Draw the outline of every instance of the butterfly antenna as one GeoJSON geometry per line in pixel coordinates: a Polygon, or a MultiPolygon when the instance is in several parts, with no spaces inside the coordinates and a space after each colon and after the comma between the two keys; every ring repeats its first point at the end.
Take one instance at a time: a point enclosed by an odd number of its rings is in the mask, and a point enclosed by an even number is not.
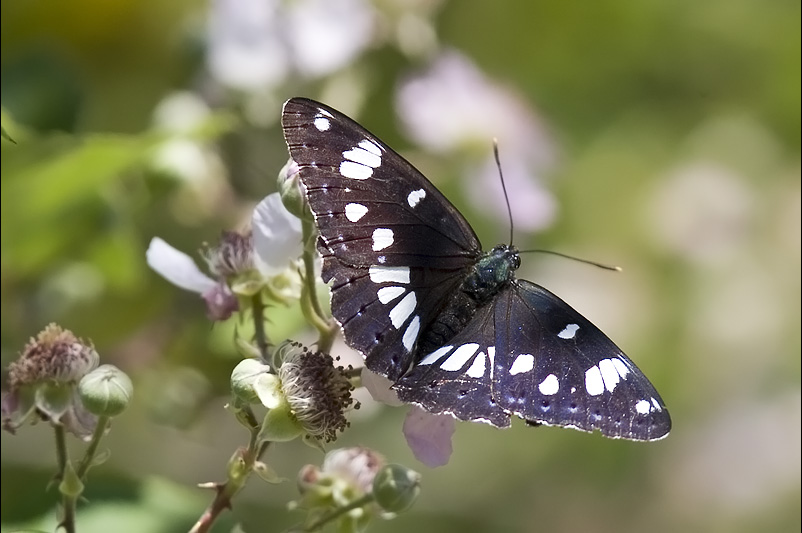
{"type": "Polygon", "coordinates": [[[498,170],[503,192],[508,214],[510,225],[510,235],[509,244],[512,245],[514,230],[513,215],[512,217],[511,207],[501,166],[498,145],[498,138],[493,138],[493,151],[495,160],[498,170]]]}
{"type": "Polygon", "coordinates": [[[621,272],[623,268],[616,266],[608,265],[589,260],[579,258],[565,254],[549,250],[534,249],[532,250],[526,250],[518,252],[520,253],[541,253],[553,255],[569,259],[594,266],[606,270],[621,272]]]}

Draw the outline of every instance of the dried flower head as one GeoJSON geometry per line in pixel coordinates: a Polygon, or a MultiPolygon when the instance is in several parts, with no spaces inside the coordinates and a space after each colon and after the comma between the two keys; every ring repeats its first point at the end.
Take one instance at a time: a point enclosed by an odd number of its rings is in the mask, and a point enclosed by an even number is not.
{"type": "Polygon", "coordinates": [[[98,365],[99,357],[92,345],[79,339],[71,332],[51,323],[26,345],[18,360],[9,365],[8,374],[9,390],[2,395],[2,428],[13,433],[26,422],[36,422],[39,418],[64,426],[67,430],[81,437],[89,436],[97,420],[85,409],[77,393],[78,382],[98,365]]]}
{"type": "Polygon", "coordinates": [[[76,383],[86,374],[98,365],[99,357],[93,346],[77,338],[71,331],[63,329],[55,324],[50,324],[26,345],[19,359],[9,364],[9,385],[11,389],[43,382],[76,383]]]}

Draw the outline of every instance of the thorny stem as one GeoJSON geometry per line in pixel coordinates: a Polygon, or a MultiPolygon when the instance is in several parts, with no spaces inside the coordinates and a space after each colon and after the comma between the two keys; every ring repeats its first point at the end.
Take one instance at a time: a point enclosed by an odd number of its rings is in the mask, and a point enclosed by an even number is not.
{"type": "Polygon", "coordinates": [[[258,442],[259,427],[251,430],[248,448],[238,450],[232,460],[233,464],[229,464],[227,481],[222,484],[210,484],[216,491],[215,497],[190,531],[190,533],[202,533],[209,532],[215,521],[222,512],[231,508],[231,502],[233,498],[245,485],[256,464],[268,449],[270,442],[258,442]]]}

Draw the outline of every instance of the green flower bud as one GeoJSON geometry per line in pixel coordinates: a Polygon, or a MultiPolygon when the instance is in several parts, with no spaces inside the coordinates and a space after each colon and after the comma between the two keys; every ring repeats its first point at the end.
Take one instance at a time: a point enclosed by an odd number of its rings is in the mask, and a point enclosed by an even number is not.
{"type": "Polygon", "coordinates": [[[290,158],[280,171],[277,179],[278,191],[285,208],[292,214],[302,219],[306,217],[311,221],[312,217],[311,213],[307,208],[305,195],[300,182],[300,177],[298,165],[290,158]]]}
{"type": "Polygon", "coordinates": [[[133,385],[129,377],[114,365],[102,365],[82,378],[78,386],[78,391],[84,407],[91,413],[98,416],[114,417],[122,413],[127,407],[133,394],[133,385]]]}
{"type": "Polygon", "coordinates": [[[420,491],[420,474],[401,465],[389,464],[382,468],[376,475],[373,481],[373,494],[378,505],[385,511],[395,513],[401,512],[410,508],[416,499],[420,491]]]}

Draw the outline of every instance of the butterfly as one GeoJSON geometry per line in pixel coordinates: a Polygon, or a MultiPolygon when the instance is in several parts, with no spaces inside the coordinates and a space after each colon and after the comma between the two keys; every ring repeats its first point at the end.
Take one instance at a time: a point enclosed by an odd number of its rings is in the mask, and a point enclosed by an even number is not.
{"type": "Polygon", "coordinates": [[[366,368],[390,379],[400,399],[436,414],[449,414],[460,420],[485,422],[498,427],[510,427],[512,414],[532,425],[550,425],[599,432],[608,437],[647,441],[666,437],[672,422],[663,400],[648,379],[622,351],[592,323],[547,289],[513,275],[521,264],[518,249],[505,243],[483,253],[478,237],[463,216],[420,171],[354,120],[324,104],[305,98],[291,98],[283,106],[282,129],[292,158],[299,166],[300,178],[319,233],[318,248],[323,257],[322,278],[330,284],[332,313],[341,326],[346,342],[364,355],[366,368]]]}

